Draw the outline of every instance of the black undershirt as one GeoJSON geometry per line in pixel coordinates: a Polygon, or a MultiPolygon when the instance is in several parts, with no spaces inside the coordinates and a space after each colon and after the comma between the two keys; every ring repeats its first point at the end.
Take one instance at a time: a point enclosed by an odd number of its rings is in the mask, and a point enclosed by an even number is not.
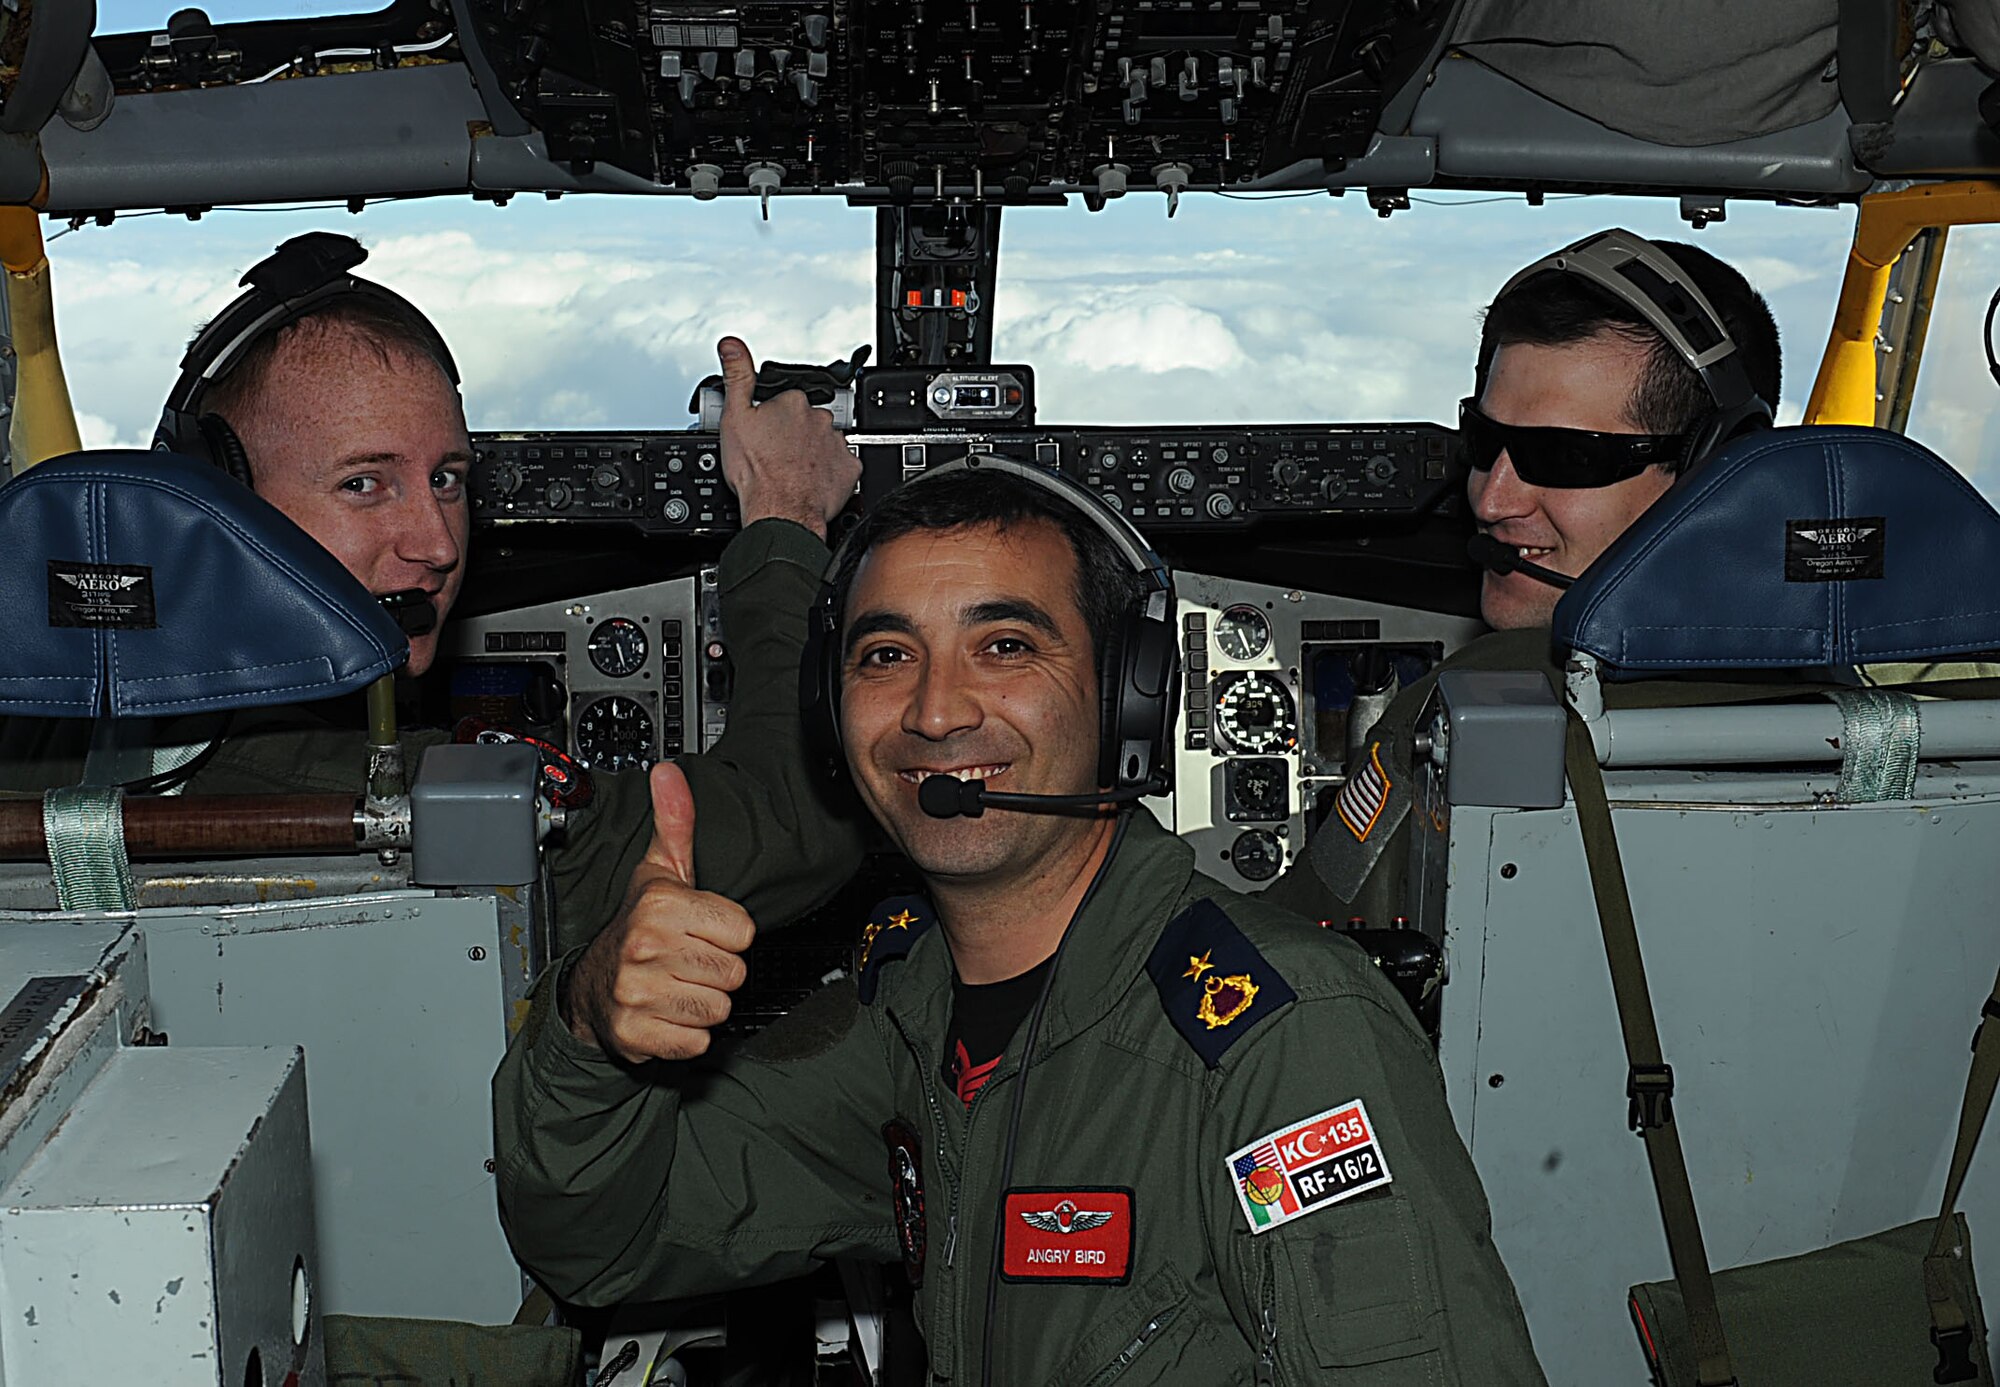
{"type": "Polygon", "coordinates": [[[990,984],[970,985],[953,976],[951,1018],[947,1029],[941,1077],[947,1090],[953,1092],[967,1107],[990,1076],[1015,1032],[1033,1008],[1053,960],[1048,960],[1019,976],[990,984]]]}

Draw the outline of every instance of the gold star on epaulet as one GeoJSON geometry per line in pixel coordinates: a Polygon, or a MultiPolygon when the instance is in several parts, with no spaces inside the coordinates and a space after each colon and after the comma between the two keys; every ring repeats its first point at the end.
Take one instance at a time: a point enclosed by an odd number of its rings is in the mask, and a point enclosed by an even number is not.
{"type": "Polygon", "coordinates": [[[932,921],[927,909],[918,909],[924,902],[912,896],[880,902],[862,931],[856,964],[858,986],[864,1005],[872,1000],[875,987],[875,975],[882,965],[908,954],[917,937],[928,930],[932,921]]]}

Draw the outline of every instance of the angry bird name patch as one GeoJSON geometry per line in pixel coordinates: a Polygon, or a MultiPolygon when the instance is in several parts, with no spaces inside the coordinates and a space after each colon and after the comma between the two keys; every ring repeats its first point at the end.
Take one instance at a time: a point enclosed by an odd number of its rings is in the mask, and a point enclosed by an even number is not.
{"type": "Polygon", "coordinates": [[[1134,1236],[1134,1195],[1130,1189],[1117,1187],[1011,1188],[1005,1196],[1002,1278],[1008,1281],[1085,1282],[1122,1284],[1129,1280],[1134,1236]]]}
{"type": "Polygon", "coordinates": [[[1329,1205],[1391,1183],[1392,1176],[1362,1102],[1355,1100],[1264,1136],[1226,1158],[1231,1180],[1252,1234],[1261,1233],[1329,1205]]]}

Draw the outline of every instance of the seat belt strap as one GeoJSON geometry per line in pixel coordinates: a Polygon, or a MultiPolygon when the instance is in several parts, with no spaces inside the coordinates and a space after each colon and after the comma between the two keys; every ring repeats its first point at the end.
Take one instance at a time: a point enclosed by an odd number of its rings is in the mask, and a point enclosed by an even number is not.
{"type": "Polygon", "coordinates": [[[118,786],[81,785],[49,790],[43,795],[43,825],[49,859],[60,908],[65,911],[88,910],[128,911],[134,908],[134,891],[125,840],[122,810],[124,791],[118,786]]]}
{"type": "Polygon", "coordinates": [[[1939,1216],[1930,1249],[1924,1260],[1924,1278],[1932,1325],[1932,1340],[1939,1347],[1941,1362],[1936,1381],[1970,1380],[1978,1371],[1971,1363],[1971,1354],[1985,1346],[1969,1344],[1970,1314],[1955,1293],[1952,1265],[1968,1255],[1953,1213],[2000,1080],[2000,1006],[2000,977],[1982,1008],[1939,1216]]]}
{"type": "Polygon", "coordinates": [[[1572,709],[1566,730],[1566,768],[1576,806],[1628,1062],[1628,1121],[1644,1140],[1660,1213],[1697,1360],[1697,1378],[1702,1387],[1729,1387],[1735,1380],[1672,1106],[1673,1073],[1664,1060],[1602,774],[1587,727],[1572,709]]]}

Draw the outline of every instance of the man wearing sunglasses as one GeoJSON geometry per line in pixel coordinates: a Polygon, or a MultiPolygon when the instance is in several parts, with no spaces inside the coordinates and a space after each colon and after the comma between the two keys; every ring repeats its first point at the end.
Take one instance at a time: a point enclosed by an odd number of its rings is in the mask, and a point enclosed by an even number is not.
{"type": "MultiPolygon", "coordinates": [[[[1494,630],[1447,661],[1454,668],[1552,669],[1548,627],[1566,579],[1578,576],[1687,469],[1725,441],[1767,423],[1782,380],[1777,326],[1765,301],[1736,270],[1694,246],[1611,229],[1524,268],[1504,286],[1484,315],[1474,395],[1461,403],[1459,420],[1470,463],[1468,498],[1487,545],[1480,614],[1494,630]]],[[[1363,812],[1330,814],[1305,855],[1265,894],[1314,919],[1345,919],[1358,914],[1381,926],[1401,913],[1414,727],[1435,676],[1404,688],[1378,722],[1362,755],[1375,759],[1388,786],[1384,802],[1363,812]]],[[[1376,779],[1350,778],[1355,795],[1368,793],[1376,779]]]]}
{"type": "MultiPolygon", "coordinates": [[[[1619,236],[1665,255],[1706,297],[1732,340],[1753,401],[1726,398],[1731,384],[1712,368],[1697,372],[1684,352],[1707,353],[1716,345],[1700,335],[1704,315],[1695,314],[1680,346],[1584,270],[1543,268],[1511,281],[1488,309],[1483,325],[1475,397],[1461,404],[1461,421],[1472,467],[1467,493],[1482,530],[1531,562],[1572,578],[1579,574],[1706,450],[1701,435],[1722,423],[1720,442],[1733,435],[1719,412],[1744,420],[1776,400],[1781,370],[1777,329],[1765,301],[1736,271],[1697,247],[1678,243],[1646,243],[1628,233],[1607,233],[1583,243],[1586,248],[1619,236]]],[[[1560,589],[1519,569],[1484,575],[1481,614],[1496,631],[1548,626],[1560,589]]],[[[1646,274],[1644,262],[1627,262],[1626,274],[1646,274]]]]}

